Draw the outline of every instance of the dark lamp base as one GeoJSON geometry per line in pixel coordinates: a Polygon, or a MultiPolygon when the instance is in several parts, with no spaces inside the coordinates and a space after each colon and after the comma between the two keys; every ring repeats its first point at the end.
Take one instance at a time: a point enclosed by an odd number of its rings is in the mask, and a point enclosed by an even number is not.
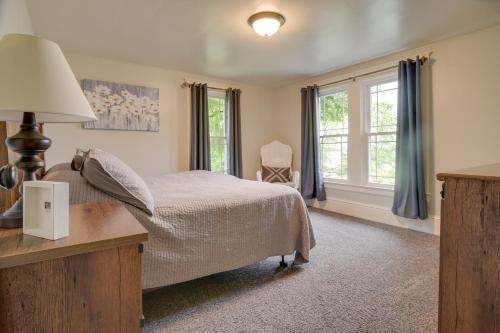
{"type": "MultiPolygon", "coordinates": [[[[20,155],[22,157],[15,163],[17,168],[23,171],[23,181],[29,181],[36,180],[36,172],[39,168],[43,168],[45,164],[43,160],[38,157],[39,154],[44,152],[51,146],[51,140],[41,134],[35,118],[35,114],[31,112],[25,112],[23,115],[23,120],[20,126],[20,131],[16,134],[6,139],[6,143],[9,148],[20,155]]],[[[22,190],[23,186],[21,183],[19,189],[21,196],[12,207],[0,215],[0,228],[18,228],[23,226],[23,203],[22,190]]]]}

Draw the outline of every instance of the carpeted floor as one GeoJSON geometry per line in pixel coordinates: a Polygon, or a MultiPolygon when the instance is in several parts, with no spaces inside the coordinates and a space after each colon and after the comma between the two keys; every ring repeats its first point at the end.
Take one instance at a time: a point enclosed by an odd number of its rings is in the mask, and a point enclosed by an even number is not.
{"type": "Polygon", "coordinates": [[[145,332],[313,332],[437,332],[438,267],[439,237],[313,210],[311,214],[317,245],[312,251],[310,264],[279,270],[277,257],[243,268],[159,289],[144,295],[145,332]]]}

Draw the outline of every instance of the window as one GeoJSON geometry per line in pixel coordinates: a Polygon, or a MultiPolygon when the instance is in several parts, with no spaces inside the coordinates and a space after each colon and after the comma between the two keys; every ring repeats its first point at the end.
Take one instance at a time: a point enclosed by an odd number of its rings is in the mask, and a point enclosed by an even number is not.
{"type": "Polygon", "coordinates": [[[335,188],[346,188],[355,189],[355,187],[375,188],[378,193],[386,194],[393,190],[395,179],[395,161],[397,118],[398,80],[397,72],[393,71],[361,78],[357,80],[320,89],[318,98],[320,149],[320,155],[323,178],[335,188]]]}
{"type": "Polygon", "coordinates": [[[365,125],[368,142],[368,164],[367,168],[368,174],[368,183],[380,185],[394,185],[395,179],[395,161],[396,139],[398,87],[398,81],[391,78],[370,83],[365,91],[367,100],[365,104],[365,125]]]}
{"type": "Polygon", "coordinates": [[[213,91],[209,91],[208,102],[209,127],[210,145],[210,156],[211,170],[214,172],[227,173],[228,167],[228,140],[227,120],[225,108],[226,103],[224,94],[219,94],[213,91]]]}
{"type": "Polygon", "coordinates": [[[348,176],[348,138],[349,132],[348,111],[349,107],[348,102],[348,94],[347,90],[341,90],[337,89],[335,92],[331,90],[320,94],[319,100],[320,122],[320,155],[323,173],[323,178],[328,179],[347,180],[348,176]]]}

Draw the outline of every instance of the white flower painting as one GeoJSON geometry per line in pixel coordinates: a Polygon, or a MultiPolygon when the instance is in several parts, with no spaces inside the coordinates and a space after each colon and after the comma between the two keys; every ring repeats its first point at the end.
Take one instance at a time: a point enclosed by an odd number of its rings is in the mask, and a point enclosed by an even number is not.
{"type": "Polygon", "coordinates": [[[87,129],[102,129],[119,130],[148,131],[159,132],[159,89],[155,88],[145,87],[94,80],[83,80],[83,91],[89,102],[98,120],[83,123],[83,127],[87,129]]]}

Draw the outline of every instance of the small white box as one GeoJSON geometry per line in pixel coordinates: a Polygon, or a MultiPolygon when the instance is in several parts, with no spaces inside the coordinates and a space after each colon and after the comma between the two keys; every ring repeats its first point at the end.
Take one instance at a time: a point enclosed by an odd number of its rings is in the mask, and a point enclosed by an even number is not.
{"type": "Polygon", "coordinates": [[[23,184],[23,233],[30,235],[53,240],[69,236],[69,184],[64,182],[38,181],[25,181],[23,184]]]}

